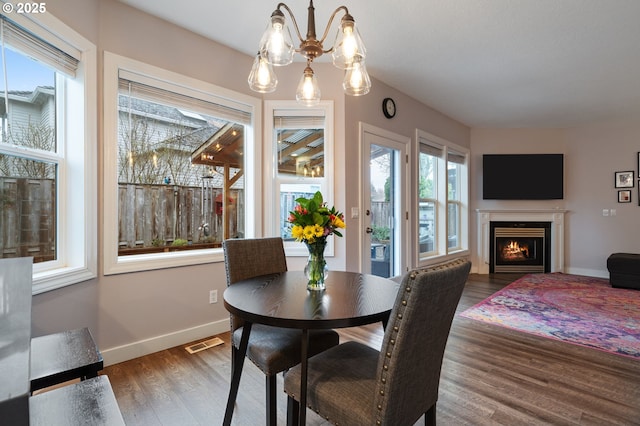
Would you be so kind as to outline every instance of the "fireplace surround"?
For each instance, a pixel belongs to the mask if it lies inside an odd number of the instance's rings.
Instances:
[[[528,271],[523,270],[519,272],[564,272],[564,219],[566,211],[561,209],[513,210],[485,210],[477,209],[477,231],[478,274],[486,274],[494,272],[491,266],[492,260],[492,242],[491,227],[493,222],[495,228],[497,224],[510,222],[520,225],[527,224],[548,224],[548,231],[544,238],[544,246],[540,246],[541,241],[536,239],[538,247],[528,247],[526,255],[523,251],[522,256],[531,256],[531,252],[536,250],[538,255],[542,249],[545,256],[543,269],[538,265]],[[520,264],[533,263],[529,258],[519,261]],[[524,235],[525,240],[543,237]],[[509,268],[503,269],[498,272],[510,272]]]

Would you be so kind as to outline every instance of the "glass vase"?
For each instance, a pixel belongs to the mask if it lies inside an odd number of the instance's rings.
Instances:
[[[316,291],[325,289],[325,280],[328,274],[328,268],[324,256],[324,251],[326,244],[326,239],[318,240],[313,243],[306,243],[309,252],[309,256],[307,264],[305,267],[304,272],[308,280],[307,287],[308,290]]]

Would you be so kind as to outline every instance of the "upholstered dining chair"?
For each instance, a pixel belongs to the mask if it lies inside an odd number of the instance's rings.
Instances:
[[[307,406],[332,423],[343,426],[356,425],[413,425],[424,413],[426,425],[435,425],[439,383],[442,362],[451,324],[471,266],[469,260],[459,259],[437,267],[411,271],[403,277],[385,332],[381,351],[354,341],[346,342],[310,358],[308,363]],[[299,403],[296,398],[300,390],[300,365],[285,373],[284,387],[288,397],[288,424],[296,424]]]
[[[301,362],[301,331],[296,329],[287,329],[258,324],[253,324],[251,330],[247,350],[247,356],[266,376],[266,424],[275,426],[277,421],[276,400],[276,377],[278,373],[285,371]],[[258,276],[288,271],[282,238],[275,238],[239,239],[227,239],[223,243],[227,281],[228,286],[240,281]],[[333,330],[315,330],[309,333],[309,341],[308,354],[312,356],[338,344],[340,336]],[[230,315],[232,342],[232,377],[235,367],[235,360],[242,334],[243,320]]]

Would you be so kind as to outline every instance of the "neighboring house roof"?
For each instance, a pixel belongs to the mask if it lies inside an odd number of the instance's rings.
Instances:
[[[51,86],[37,86],[34,90],[30,91],[22,90],[9,90],[7,96],[10,101],[14,101],[28,103],[36,105],[42,105],[50,98],[54,96],[55,88]],[[4,100],[5,98],[5,91],[0,91],[0,115],[6,115],[6,108]]]
[[[183,111],[175,107],[147,101],[142,99],[126,96],[118,96],[118,102],[120,111],[127,112],[131,111],[134,114],[176,124],[197,128],[201,127],[205,123],[213,118],[207,117],[189,112]],[[220,125],[225,124],[221,120]],[[197,118],[199,116],[202,118]]]

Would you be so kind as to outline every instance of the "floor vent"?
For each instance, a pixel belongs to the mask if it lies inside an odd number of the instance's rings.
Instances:
[[[221,339],[217,337],[210,339],[185,347],[186,350],[191,354],[193,354],[209,348],[217,346],[225,342]]]

